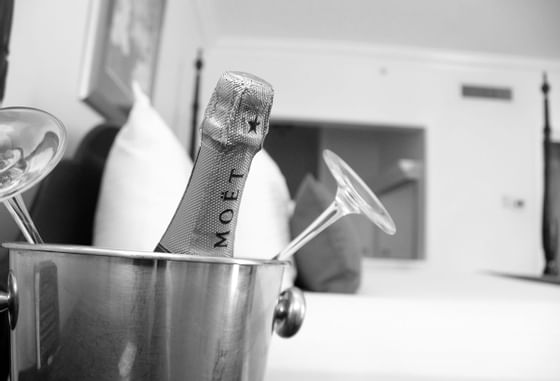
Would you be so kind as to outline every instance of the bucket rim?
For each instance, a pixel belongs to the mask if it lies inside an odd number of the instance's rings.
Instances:
[[[89,255],[120,258],[131,259],[162,260],[184,262],[213,263],[217,263],[227,265],[247,265],[251,266],[264,265],[286,265],[290,262],[271,259],[267,260],[237,257],[233,258],[227,257],[217,257],[187,254],[167,253],[154,252],[107,248],[81,245],[63,244],[32,244],[25,242],[7,242],[0,245],[11,252],[16,251],[32,253],[46,252],[51,253],[79,255]]]

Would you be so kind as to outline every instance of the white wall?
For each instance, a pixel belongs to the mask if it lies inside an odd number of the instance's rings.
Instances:
[[[197,8],[195,2],[191,0],[167,0],[167,6],[164,25],[154,96],[154,105],[174,131],[180,140],[185,146],[189,148],[191,125],[192,105],[194,92],[195,70],[195,62],[198,49],[204,48],[204,37]]]
[[[10,63],[4,106],[23,105],[45,109],[61,119],[69,130],[69,144],[66,155],[72,155],[79,141],[90,128],[102,121],[101,117],[78,99],[78,89],[81,73],[87,23],[89,19],[90,1],[60,0],[56,1],[24,0],[15,2],[14,18],[12,27]],[[197,48],[201,45],[198,18],[192,1],[168,0],[154,95],[154,104],[185,145],[188,141],[190,124],[190,104],[194,76],[193,61]]]
[[[552,124],[560,129],[560,63],[508,57],[477,56],[427,51],[407,51],[380,49],[364,46],[346,46],[311,42],[240,40],[223,40],[208,51],[203,99],[207,100],[219,75],[226,70],[240,70],[252,72],[268,80],[275,88],[275,102],[272,113],[273,118],[320,120],[402,126],[422,126],[426,128],[427,170],[427,225],[426,256],[429,264],[467,269],[476,268],[539,272],[542,265],[540,244],[542,107],[540,89],[542,70],[548,70],[552,87],[559,92],[552,107]],[[513,102],[466,100],[460,97],[460,86],[464,83],[512,87],[514,92]],[[526,204],[521,210],[504,207],[503,197],[522,198]]]
[[[20,105],[37,107],[50,112],[59,118],[69,129],[69,146],[67,153],[73,152],[79,138],[92,126],[101,121],[100,117],[77,99],[78,84],[80,73],[83,43],[85,39],[86,23],[90,2],[66,0],[51,2],[36,0],[15,1],[15,6],[10,45],[9,67],[7,79],[6,96],[2,106]]]
[[[215,36],[235,36],[239,38],[259,38],[332,40],[438,49],[525,55],[560,59],[560,24],[557,19],[560,12],[560,2],[552,0],[495,0],[483,1],[461,0],[424,0],[420,1],[402,0],[308,0],[288,1],[256,0],[198,0],[212,16],[209,20]]]

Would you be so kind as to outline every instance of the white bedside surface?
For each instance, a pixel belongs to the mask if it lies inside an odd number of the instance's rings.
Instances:
[[[287,380],[353,380],[424,381],[549,380],[560,380],[560,286],[508,278],[487,274],[447,273],[419,268],[375,267],[374,274],[367,262],[364,269],[366,273],[360,295],[343,295],[316,293],[306,293],[307,314],[301,331],[291,339],[272,338],[268,360],[266,381]]]

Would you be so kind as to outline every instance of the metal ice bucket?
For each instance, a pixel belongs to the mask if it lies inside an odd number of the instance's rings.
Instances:
[[[9,292],[0,295],[1,308],[9,310],[12,344],[11,381],[44,380],[66,380],[97,381],[112,380],[263,380],[268,349],[273,330],[285,337],[293,336],[303,321],[304,301],[300,291],[292,288],[281,293],[281,282],[287,262],[204,257],[158,253],[121,251],[74,246],[12,243],[3,245],[10,249]]]

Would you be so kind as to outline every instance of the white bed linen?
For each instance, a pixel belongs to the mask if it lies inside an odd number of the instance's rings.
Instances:
[[[296,381],[363,380],[434,381],[509,380],[560,380],[560,286],[507,278],[489,274],[449,273],[413,266],[379,266],[373,262],[366,262],[363,286],[359,295],[343,295],[316,293],[306,293],[307,314],[301,331],[291,339],[272,338],[265,381],[290,380]]]

